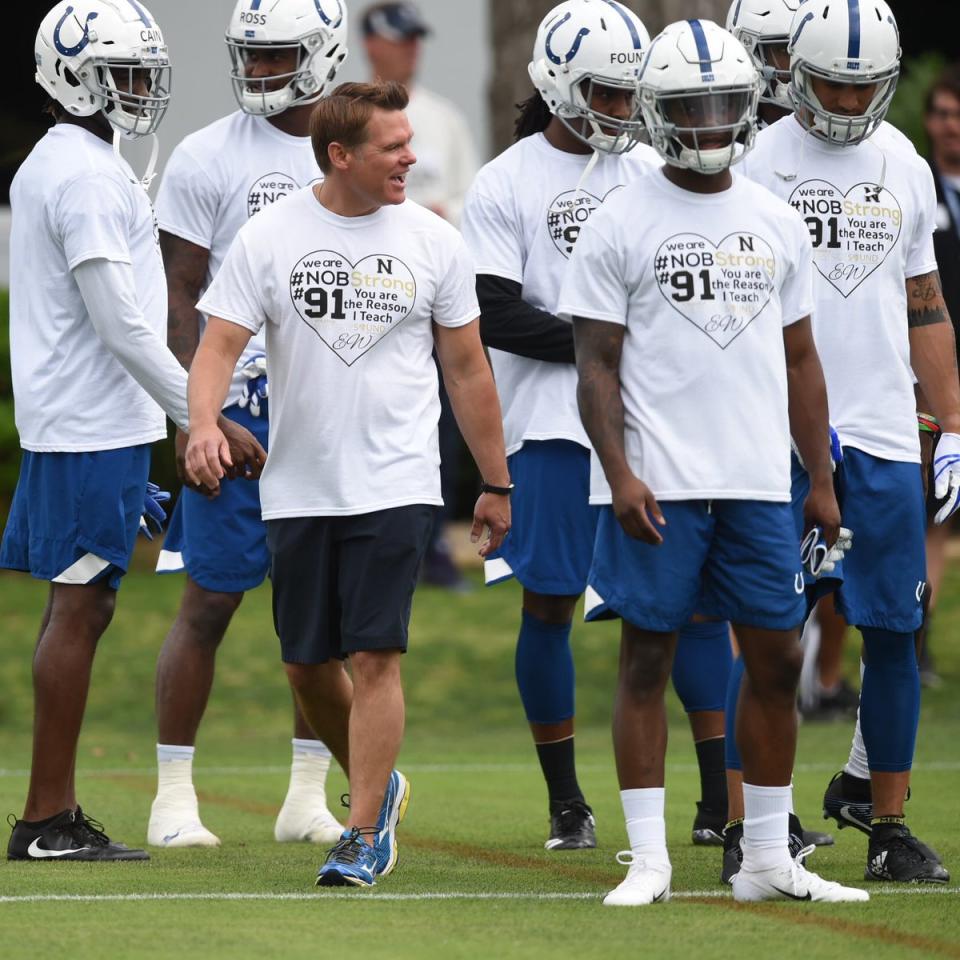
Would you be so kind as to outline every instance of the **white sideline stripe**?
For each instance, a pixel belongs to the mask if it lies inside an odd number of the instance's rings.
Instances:
[[[75,902],[87,903],[105,902],[198,901],[264,901],[371,900],[408,902],[413,901],[473,900],[478,901],[551,901],[600,900],[603,892],[548,892],[542,893],[510,892],[464,892],[456,891],[409,893],[341,892],[326,891],[315,893],[274,893],[242,892],[196,893],[70,894],[43,894],[16,896],[0,896],[0,903]],[[960,887],[906,886],[899,887],[886,886],[868,889],[872,896],[960,895]],[[733,899],[729,891],[711,889],[696,891],[676,891],[671,894],[672,899]]]
[[[519,763],[401,764],[403,772],[449,774],[535,771],[535,764]],[[289,774],[289,765],[243,766],[193,766],[194,777],[199,775],[216,776],[260,776]],[[92,779],[102,776],[114,777],[156,775],[156,766],[144,767],[103,768],[81,771],[81,776]],[[915,763],[912,770],[924,772],[960,772],[960,761],[931,761],[924,763]],[[794,769],[796,773],[836,772],[839,763],[798,763]],[[687,773],[698,772],[698,765],[690,763],[676,763],[665,766],[668,773]],[[597,772],[612,770],[612,757],[610,763],[577,763],[578,770]],[[29,769],[0,769],[0,778],[29,777]]]

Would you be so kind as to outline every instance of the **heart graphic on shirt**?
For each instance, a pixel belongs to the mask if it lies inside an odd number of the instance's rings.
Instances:
[[[287,174],[279,172],[271,172],[257,178],[248,190],[247,205],[248,217],[252,217],[261,210],[287,195],[296,191],[300,187],[295,179]]]
[[[408,266],[394,255],[374,254],[363,257],[355,263],[335,251],[319,250],[302,257],[293,269],[290,278],[290,295],[300,317],[346,365],[350,366],[405,320],[412,312],[416,299],[416,282]]]
[[[602,199],[582,190],[568,190],[556,197],[549,206],[547,217],[547,226],[551,239],[559,252],[568,259],[572,252],[581,228],[614,191],[621,189],[623,185],[616,185],[607,192]]]
[[[773,250],[765,240],[753,233],[737,232],[728,235],[717,244],[698,234],[686,233],[674,235],[660,245],[653,261],[656,281],[661,294],[674,309],[723,349],[739,336],[761,312],[769,301],[777,268]]]
[[[791,194],[789,202],[803,217],[809,229],[814,248],[814,263],[821,276],[846,298],[880,266],[897,242],[901,231],[902,211],[897,199],[886,189],[870,183],[857,183],[844,193],[824,180],[810,180],[799,185]]]

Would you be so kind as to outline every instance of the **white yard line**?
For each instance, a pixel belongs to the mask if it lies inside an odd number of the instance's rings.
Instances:
[[[560,892],[530,893],[445,891],[413,893],[383,893],[358,891],[336,891],[283,893],[263,892],[96,894],[40,894],[16,896],[0,896],[0,904],[59,902],[93,903],[100,902],[205,901],[225,902],[244,901],[266,902],[336,900],[370,900],[403,902],[459,900],[468,901],[599,901],[602,892]],[[869,889],[871,896],[911,896],[960,895],[960,887],[918,886],[883,886]],[[729,899],[732,895],[726,890],[711,889],[696,891],[676,891],[671,894],[673,899]]]
[[[536,772],[535,764],[519,762],[515,763],[452,763],[446,764],[400,763],[404,772],[420,774],[461,774],[465,773]],[[252,766],[194,766],[193,771],[196,776],[227,776],[248,777],[288,775],[290,767],[277,765]],[[156,775],[156,766],[144,767],[106,768],[81,770],[80,776],[88,778]],[[912,770],[923,772],[960,772],[960,760],[916,762]],[[835,772],[838,768],[838,763],[799,763],[794,768],[796,773]],[[667,764],[667,772],[678,773],[691,773],[699,771],[697,765],[690,763]],[[610,763],[578,763],[578,770],[595,772],[612,769],[612,759]],[[0,778],[24,778],[29,776],[29,769],[0,769]]]

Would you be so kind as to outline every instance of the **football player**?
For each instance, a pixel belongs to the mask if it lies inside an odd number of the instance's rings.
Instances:
[[[800,546],[790,505],[789,448],[792,433],[813,478],[805,506],[807,527],[818,526],[831,544],[840,530],[828,449],[826,392],[811,332],[811,245],[801,218],[784,203],[728,168],[753,146],[760,78],[742,44],[711,21],[691,20],[671,25],[649,45],[637,82],[646,129],[665,166],[630,184],[584,226],[565,277],[558,310],[575,324],[580,412],[611,490],[601,511],[589,585],[623,619],[619,681],[614,710],[614,746],[630,848],[617,859],[630,866],[626,878],[604,901],[607,905],[641,905],[669,900],[672,871],[665,842],[664,795],[665,720],[663,698],[678,631],[694,611],[733,622],[748,671],[737,719],[745,782],[744,864],[733,884],[735,899],[867,900],[867,893],[821,879],[788,851],[788,822],[796,731],[795,699],[801,656],[797,626],[804,612]],[[761,449],[751,439],[756,429],[766,438]]]
[[[165,413],[187,429],[186,374],[161,340],[166,312],[166,290],[155,219],[144,185],[119,153],[120,141],[154,135],[169,104],[170,63],[160,27],[145,6],[132,0],[62,0],[44,16],[35,40],[36,80],[49,96],[48,111],[56,121],[19,168],[12,185],[11,348],[16,421],[23,453],[20,475],[0,549],[0,565],[51,582],[33,662],[34,696],[33,762],[23,818],[14,824],[6,855],[13,860],[80,861],[146,860],[147,854],[110,840],[102,825],[81,811],[75,792],[76,751],[97,643],[109,624],[145,509],[157,512],[146,496],[151,443],[166,436]],[[245,429],[223,422],[232,442],[233,469],[257,475],[265,453]]]
[[[921,622],[925,581],[923,484],[913,377],[941,431],[934,464],[934,494],[943,502],[935,519],[940,523],[955,511],[960,489],[960,401],[953,330],[943,297],[932,242],[936,216],[936,195],[929,168],[903,136],[884,120],[900,72],[899,32],[892,12],[884,0],[808,0],[797,9],[790,27],[790,94],[795,112],[763,131],[744,171],[791,204],[805,220],[814,246],[815,337],[823,360],[831,413],[844,453],[838,474],[845,525],[855,531],[856,545],[844,562],[842,584],[832,580],[838,612],[862,633],[865,655],[858,728],[848,765],[826,788],[824,813],[869,835],[867,879],[945,882],[949,876],[936,854],[912,835],[903,820],[918,723],[920,695],[914,635]],[[795,496],[801,494],[807,477],[798,469],[794,483]]]
[[[226,34],[231,80],[240,109],[187,137],[173,152],[163,177],[156,205],[169,292],[168,341],[184,368],[191,364],[205,322],[195,306],[219,268],[239,227],[280,198],[322,178],[308,137],[310,114],[347,55],[347,10],[342,0],[237,0]],[[179,498],[158,564],[159,572],[187,571],[180,609],[159,656],[156,683],[158,788],[149,819],[148,844],[167,847],[219,845],[219,839],[201,823],[192,777],[195,740],[213,682],[217,649],[246,592],[262,584],[270,566],[257,484],[226,481],[217,499],[208,500],[188,488]],[[301,709],[295,705],[290,785],[273,831],[278,841],[336,842],[342,828],[327,808],[324,788],[332,751],[345,764],[345,731],[329,746],[317,739]],[[252,337],[238,363],[223,409],[226,417],[249,428],[267,447],[270,409],[263,334]],[[336,695],[349,704],[351,689],[345,673]]]

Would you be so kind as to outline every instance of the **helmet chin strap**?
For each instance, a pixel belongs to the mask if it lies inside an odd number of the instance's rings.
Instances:
[[[149,134],[151,141],[151,153],[144,174],[138,181],[145,190],[149,189],[156,175],[155,171],[159,152],[159,140],[156,133]],[[124,160],[120,146],[124,138],[122,132],[114,127],[113,140],[113,148],[115,156],[120,160]]]

